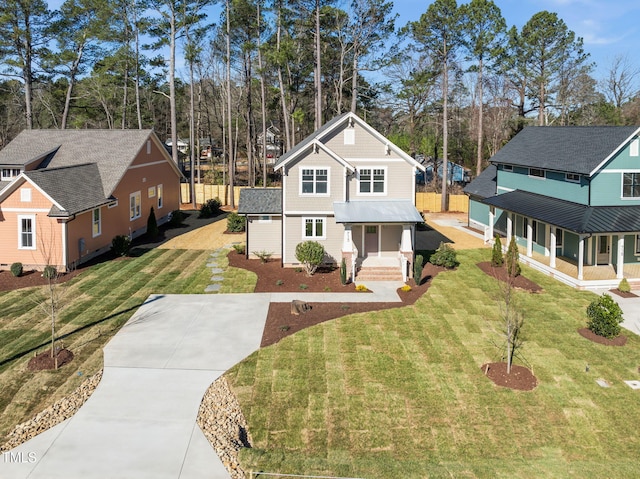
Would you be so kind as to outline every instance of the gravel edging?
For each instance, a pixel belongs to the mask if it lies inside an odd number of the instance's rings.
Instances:
[[[59,400],[39,413],[31,419],[16,426],[6,437],[6,442],[0,446],[0,453],[8,451],[20,445],[39,434],[53,427],[74,415],[92,394],[98,385],[102,377],[102,368],[99,372],[83,381],[78,388],[69,395]]]
[[[246,479],[245,471],[240,467],[238,459],[238,451],[245,447],[251,447],[247,429],[247,424],[236,397],[225,378],[221,375],[207,390],[203,397],[196,422],[220,458],[223,464],[233,479]]]

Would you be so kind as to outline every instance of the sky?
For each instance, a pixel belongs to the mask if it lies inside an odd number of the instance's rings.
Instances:
[[[556,13],[576,35],[583,38],[585,51],[590,54],[590,61],[597,63],[593,75],[598,80],[605,79],[615,56],[626,56],[630,65],[640,70],[640,0],[493,0],[501,10],[508,27],[515,26],[519,29],[537,12],[545,10]],[[394,11],[399,15],[395,27],[403,27],[407,22],[418,20],[432,2],[428,0],[394,0]],[[47,0],[51,9],[58,8],[64,0]],[[216,22],[220,19],[216,14],[212,21]],[[458,4],[467,3],[459,1]]]

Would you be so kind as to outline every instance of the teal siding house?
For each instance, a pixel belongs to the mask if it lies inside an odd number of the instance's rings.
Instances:
[[[521,250],[521,260],[556,277],[566,283],[579,288],[596,288],[616,286],[623,277],[640,284],[640,127],[529,127],[524,129],[490,159],[491,165],[464,189],[470,198],[469,225],[484,232],[485,242],[491,243],[496,234],[503,236],[505,247],[514,235]]]

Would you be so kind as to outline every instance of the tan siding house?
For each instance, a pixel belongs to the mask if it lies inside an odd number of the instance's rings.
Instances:
[[[146,232],[146,222],[153,206],[159,225],[168,220],[170,212],[179,208],[179,191],[180,173],[154,132],[149,130],[32,130],[23,132],[0,152],[0,167],[21,173],[0,189],[0,269],[8,269],[13,262],[22,262],[25,268],[41,269],[50,264],[64,271],[109,250],[113,238],[118,235],[127,235],[133,238]]]
[[[370,267],[386,266],[396,270],[404,280],[411,276],[414,256],[415,225],[423,221],[415,206],[415,175],[417,169],[425,170],[422,166],[353,113],[347,113],[333,119],[281,157],[274,167],[283,173],[283,190],[265,189],[247,189],[241,194],[239,212],[249,219],[261,214],[281,214],[281,259],[283,266],[294,266],[298,264],[295,254],[296,246],[303,241],[314,240],[324,245],[327,263],[336,264],[345,258],[353,279],[360,270]],[[248,221],[247,228],[249,250],[260,250],[258,238],[262,238],[265,229],[254,221]]]

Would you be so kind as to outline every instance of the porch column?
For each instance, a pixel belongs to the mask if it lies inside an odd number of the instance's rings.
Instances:
[[[490,242],[493,240],[494,236],[494,231],[495,211],[495,207],[490,207],[489,212],[489,222],[487,234],[488,238],[485,238],[485,244],[486,242]]]
[[[533,235],[532,220],[528,219],[527,220],[527,256],[530,257],[532,256],[532,245],[533,241],[532,237]]]
[[[512,235],[512,226],[513,228],[512,221],[512,215],[511,213],[507,213],[506,224],[507,232],[507,236],[506,240],[507,248],[510,243]]]
[[[583,273],[584,251],[584,242],[585,238],[581,236],[579,238],[579,242],[578,267],[578,280],[583,280]]]
[[[354,247],[353,243],[352,238],[351,224],[345,224],[344,228],[342,251],[342,258],[344,259],[347,266],[348,275],[351,279],[351,281],[355,281],[355,256]]]
[[[551,268],[556,268],[556,229],[554,226],[550,226],[549,250],[550,254],[550,260],[549,264]]]
[[[412,239],[413,235],[413,230],[412,225],[405,224],[407,225],[402,225],[403,228],[401,237],[400,248],[401,263],[403,267],[402,273],[404,282],[405,281],[413,276],[413,243]]]
[[[616,277],[620,280],[625,276],[623,276],[624,270],[624,246],[625,242],[623,233],[618,236],[617,257],[617,273]]]

